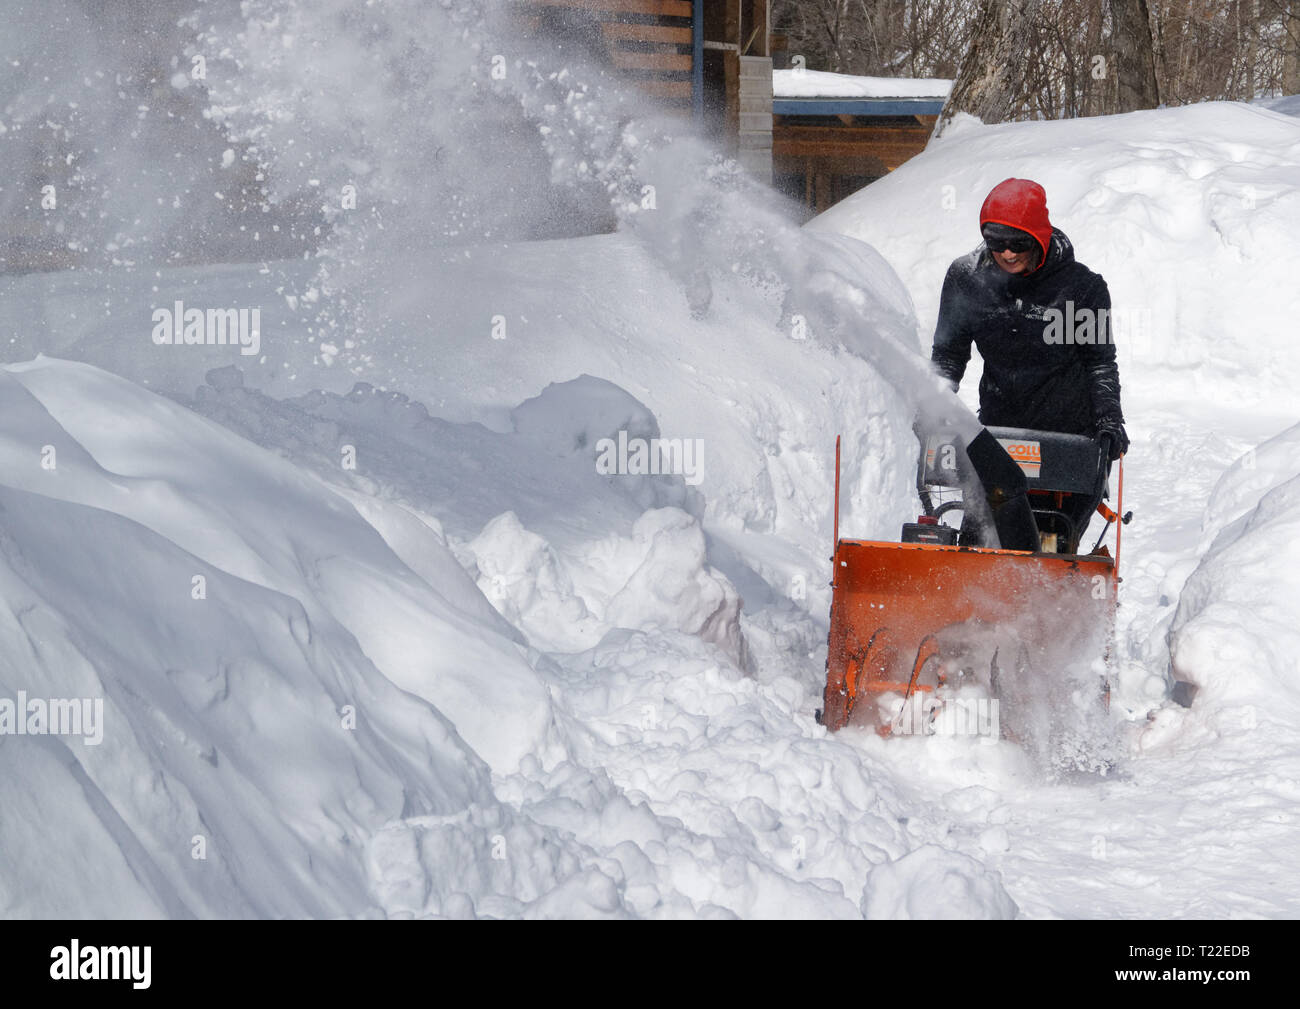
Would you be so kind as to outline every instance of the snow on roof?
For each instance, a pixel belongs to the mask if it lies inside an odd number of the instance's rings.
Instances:
[[[856,76],[804,69],[789,69],[773,71],[774,96],[778,98],[834,98],[849,99],[946,98],[951,90],[952,80],[936,79]]]

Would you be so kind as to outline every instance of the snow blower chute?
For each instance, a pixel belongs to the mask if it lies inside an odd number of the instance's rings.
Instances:
[[[923,437],[916,483],[924,514],[903,528],[902,543],[839,539],[839,438],[836,443],[835,540],[826,687],[820,720],[833,731],[849,724],[873,726],[883,735],[928,732],[945,705],[960,695],[972,733],[989,730],[978,716],[1003,703],[1000,734],[1015,736],[1015,711],[1060,700],[1046,683],[1064,664],[1108,658],[1114,618],[1121,526],[1132,516],[1124,515],[1117,525],[1115,557],[1098,540],[1085,555],[1079,542],[1095,509],[1111,524],[1121,517],[1105,506],[1107,471],[1104,446],[1084,436],[991,427],[987,431],[1023,471],[1038,541],[1034,550],[1009,550],[993,544],[960,499],[960,487],[969,487],[973,466],[958,438],[949,434]],[[1096,678],[1096,702],[1103,705],[1107,688],[1105,675]],[[962,529],[941,522],[952,511],[963,511]],[[1119,468],[1117,511],[1122,514],[1122,459]]]

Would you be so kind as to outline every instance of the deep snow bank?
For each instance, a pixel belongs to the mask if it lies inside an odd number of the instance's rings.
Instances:
[[[340,431],[386,430],[393,455],[420,466],[401,438],[433,420],[403,398],[363,390],[343,401],[316,394],[305,404],[275,403],[215,373],[203,407],[249,427],[306,465],[274,456],[170,401],[85,365],[43,359],[4,370],[0,444],[7,482],[0,492],[0,643],[4,697],[102,698],[102,743],[89,746],[74,735],[1,735],[0,907],[8,915],[323,916],[855,916],[867,874],[942,834],[904,813],[906,801],[853,742],[817,739],[798,674],[745,677],[702,629],[681,622],[716,603],[689,513],[675,506],[647,507],[618,482],[595,487],[596,505],[625,516],[633,535],[604,538],[614,562],[589,554],[590,573],[631,571],[603,614],[611,628],[577,655],[528,655],[448,551],[440,526],[389,492],[418,485],[344,480],[333,456]],[[936,872],[909,861],[875,886],[916,913],[1002,912],[1010,906],[988,870],[950,856]],[[611,404],[611,389],[599,384],[582,395],[557,390],[517,411],[523,436],[443,423],[442,459],[475,437],[491,438],[505,462],[568,446],[557,434],[557,405]],[[553,491],[589,468],[567,466],[559,453]],[[599,430],[575,411],[567,430]],[[509,470],[492,473],[497,489],[510,485]],[[477,550],[504,543],[487,530]],[[546,486],[520,487],[523,501]],[[879,896],[871,913],[892,913]]]
[[[0,736],[4,910],[8,915],[355,915],[373,906],[362,849],[374,830],[400,816],[464,814],[471,806],[495,807],[487,768],[465,740],[502,771],[547,750],[552,717],[549,698],[504,624],[486,606],[477,612],[463,598],[476,592],[452,559],[433,582],[414,574],[348,504],[318,481],[177,405],[90,367],[45,359],[3,371],[0,447],[4,468],[0,623],[5,697],[103,699],[102,743],[91,745],[74,736]],[[431,533],[418,544],[426,559],[446,550]]]
[[[1183,588],[1170,630],[1170,651],[1174,675],[1195,685],[1199,692],[1194,711],[1205,704],[1223,707],[1253,730],[1256,722],[1273,721],[1294,725],[1300,712],[1300,630],[1296,622],[1296,601],[1300,588],[1300,428],[1298,424],[1248,453],[1224,473],[1206,510],[1208,549]]]
[[[706,539],[697,517],[704,511],[699,494],[682,474],[599,473],[591,453],[623,432],[640,441],[659,438],[657,423],[645,407],[612,384],[586,377],[549,387],[511,412],[514,431],[500,432],[430,417],[422,404],[360,384],[345,397],[319,392],[280,402],[241,385],[238,373],[230,367],[214,371],[195,395],[195,409],[257,442],[289,454],[346,494],[414,570],[452,558],[445,548],[426,555],[420,546],[430,524],[470,572],[481,593],[469,590],[468,603],[494,606],[537,649],[572,653],[592,646],[614,628],[664,627],[697,635],[720,646],[741,667],[747,664],[737,591],[727,577],[709,565]],[[757,575],[738,561],[731,568],[752,583]],[[394,512],[416,530],[414,537],[391,521]],[[346,453],[356,466],[339,465]]]

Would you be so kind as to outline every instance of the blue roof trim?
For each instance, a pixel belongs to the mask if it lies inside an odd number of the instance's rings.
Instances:
[[[824,99],[816,98],[775,98],[773,102],[773,113],[777,115],[834,116],[843,114],[865,116],[936,115],[941,113],[944,103],[944,99],[895,99],[845,98]]]

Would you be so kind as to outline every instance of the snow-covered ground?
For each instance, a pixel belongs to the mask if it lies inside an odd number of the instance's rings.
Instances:
[[[102,736],[0,734],[0,914],[10,916],[1277,917],[1299,912],[1300,631],[1294,618],[1300,506],[1300,368],[1288,344],[1300,297],[1290,279],[1300,226],[1300,123],[1255,106],[1215,105],[1077,122],[955,127],[930,151],[800,230],[777,203],[690,137],[665,140],[663,123],[601,115],[606,99],[520,61],[498,94],[566,140],[545,148],[557,170],[594,178],[622,201],[617,234],[551,241],[413,241],[463,219],[421,193],[404,221],[341,222],[320,262],[127,268],[0,277],[0,314],[8,341],[0,422],[0,697],[100,699]],[[1012,743],[955,737],[881,739],[862,729],[829,734],[814,721],[824,678],[835,434],[845,435],[844,532],[890,539],[913,512],[911,419],[919,408],[971,420],[928,376],[926,353],[945,266],[977,243],[977,208],[991,185],[1012,174],[1045,184],[1053,216],[1124,309],[1119,358],[1130,434],[1115,710],[1124,752],[1108,776],[1055,781]],[[228,127],[253,142],[287,191],[342,164],[388,198],[416,179],[428,139],[380,122],[370,151],[349,150],[338,112],[383,108],[395,79],[418,98],[467,85],[378,74],[354,95],[318,87],[288,46],[334,30],[301,20],[276,33],[210,28],[247,76],[210,84]],[[156,345],[152,312],[180,301],[193,308],[260,306],[261,347]],[[430,19],[458,17],[469,40],[496,39],[460,9],[410,2],[389,5],[399,40]],[[669,473],[639,473],[630,459],[650,439],[675,439],[681,451]],[[449,150],[449,171],[471,198],[490,193],[502,164],[476,189],[472,152]],[[1165,701],[1174,674],[1199,688],[1189,710]],[[301,103],[297,118],[266,116],[265,95]],[[251,21],[277,5],[262,0],[244,8]]]

